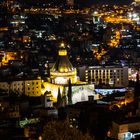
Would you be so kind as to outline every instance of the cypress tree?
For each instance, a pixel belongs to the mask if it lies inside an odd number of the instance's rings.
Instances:
[[[61,99],[60,87],[58,89],[57,102],[57,106],[58,108],[61,107],[62,97]]]
[[[62,98],[62,105],[63,107],[67,105],[67,99],[65,90],[65,86],[63,89]]]
[[[71,80],[69,78],[68,85],[68,103],[69,105],[72,104],[72,89]]]

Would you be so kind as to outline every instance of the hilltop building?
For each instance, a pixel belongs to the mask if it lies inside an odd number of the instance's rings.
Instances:
[[[69,60],[67,55],[67,51],[65,47],[64,43],[62,43],[59,49],[58,53],[58,57],[55,63],[51,69],[50,70],[50,77],[45,81],[43,81],[43,87],[44,85],[43,93],[43,95],[46,91],[51,92],[51,98],[55,103],[57,100],[58,92],[60,92],[62,98],[65,97],[66,97],[68,102],[69,94],[71,95],[72,103],[75,103],[80,101],[84,101],[88,100],[88,96],[93,96],[94,99],[98,99],[99,98],[98,95],[95,94],[94,89],[94,84],[89,84],[86,82],[84,82],[80,81],[77,75],[77,71],[76,68],[74,68]]]

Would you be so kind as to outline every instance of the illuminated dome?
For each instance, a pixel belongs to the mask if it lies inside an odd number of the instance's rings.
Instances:
[[[77,79],[76,72],[76,70],[72,65],[69,60],[67,55],[67,51],[64,46],[64,43],[62,43],[58,52],[58,57],[55,63],[50,71],[50,75],[52,80],[52,83],[59,84],[68,84],[68,81],[70,78],[72,83],[76,83]]]

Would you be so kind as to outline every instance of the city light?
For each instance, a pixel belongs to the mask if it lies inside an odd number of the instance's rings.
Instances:
[[[121,140],[140,139],[140,55],[140,0],[126,1],[118,1],[100,0],[96,1],[90,0],[84,1],[76,0],[49,0],[45,1],[23,0],[2,0],[0,3],[0,115],[0,133],[1,139],[26,139],[47,140],[51,139],[76,140],[92,140],[116,139]]]

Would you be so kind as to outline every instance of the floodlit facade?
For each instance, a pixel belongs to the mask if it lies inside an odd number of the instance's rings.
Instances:
[[[7,81],[0,81],[0,89],[8,90],[7,91],[9,94],[12,91],[16,93],[16,94],[20,94],[20,95],[24,94],[28,96],[39,96],[43,93],[41,92],[42,90],[41,84],[42,86],[42,80],[40,78],[36,78],[36,79],[17,80]]]
[[[58,52],[58,59],[57,59],[55,64],[53,66],[50,71],[50,74],[51,82],[55,84],[68,84],[69,79],[70,79],[72,84],[75,84],[77,81],[77,70],[73,67],[68,58],[66,49],[64,48],[64,44],[62,43],[60,48]]]
[[[126,87],[128,84],[128,67],[122,67],[108,66],[102,67],[104,66],[93,66],[89,67],[85,67],[79,68],[79,70],[80,78],[84,81],[88,82],[89,83],[95,83],[96,85],[101,84],[108,84],[115,87]]]
[[[55,103],[57,101],[58,89],[60,92],[62,97],[66,95],[66,97],[67,97],[69,86],[69,81],[71,81],[72,97],[72,103],[81,102],[79,101],[84,101],[88,100],[88,96],[94,96],[94,99],[98,99],[100,97],[97,95],[95,95],[94,90],[94,84],[87,84],[87,82],[82,82],[78,79],[77,75],[77,71],[72,65],[69,60],[67,55],[67,51],[65,48],[64,44],[62,43],[59,49],[58,53],[58,57],[55,64],[54,64],[50,70],[50,77],[46,80],[48,81],[43,81],[43,88],[42,93],[43,95],[46,91],[51,92],[51,101],[52,99]]]
[[[119,122],[113,122],[112,127],[110,132],[110,136],[113,138],[120,140],[131,140],[133,138],[137,138],[135,137],[140,136],[139,129],[140,131],[140,123],[137,119],[137,121],[131,120],[133,121]]]

